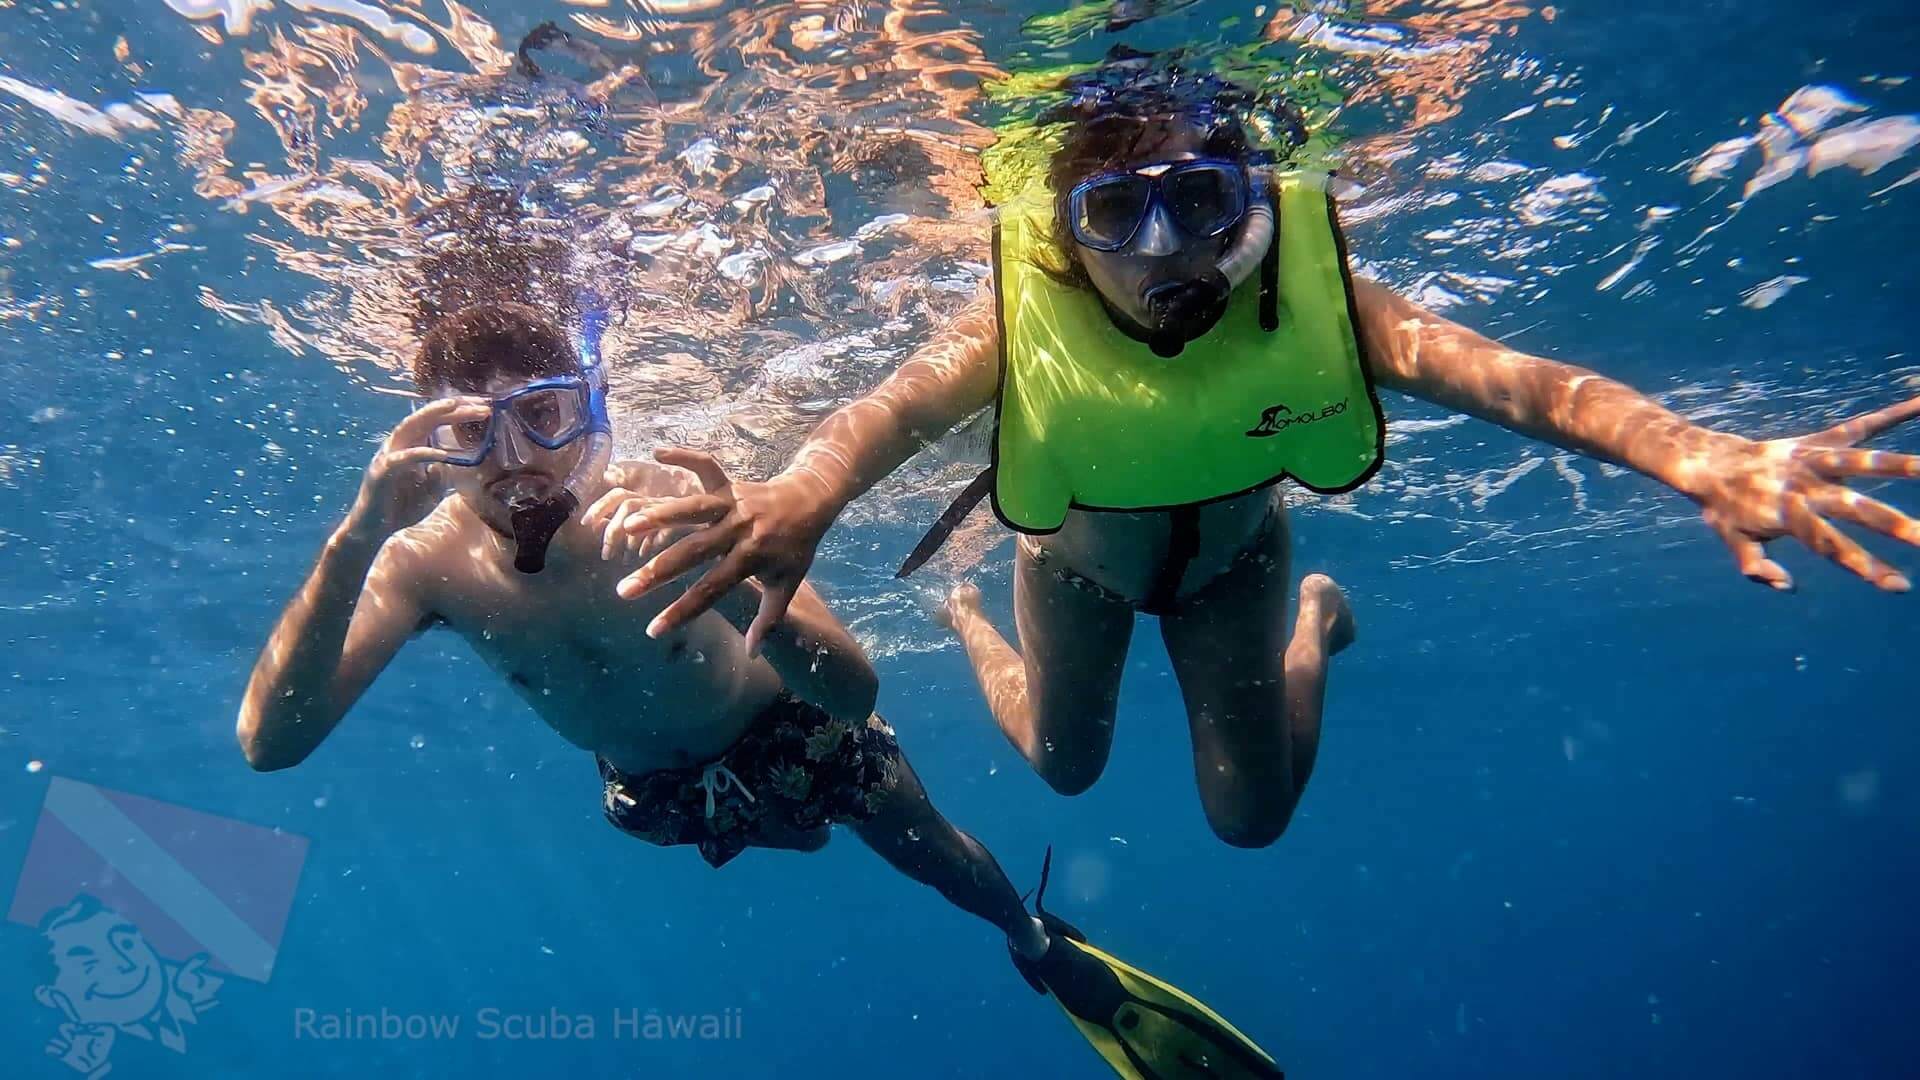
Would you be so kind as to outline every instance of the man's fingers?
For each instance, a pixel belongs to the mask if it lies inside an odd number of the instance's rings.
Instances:
[[[699,451],[673,447],[657,449],[655,453],[656,460],[666,464],[686,469],[694,474],[708,493],[716,493],[729,487],[731,482],[725,471],[711,455]]]
[[[1812,445],[1841,447],[1857,444],[1920,415],[1920,395],[1902,402],[1854,417],[1825,431],[1806,438],[1804,442]]]
[[[636,545],[640,562],[644,563],[658,553],[666,549],[679,538],[688,534],[685,530],[673,529],[663,529],[637,534]]]
[[[1710,514],[1707,522],[1731,550],[1737,561],[1740,572],[1749,579],[1781,591],[1790,591],[1794,588],[1791,576],[1774,561],[1766,557],[1763,546],[1759,541],[1720,521]]]
[[[492,410],[491,400],[483,397],[464,395],[435,400],[412,412],[395,427],[390,441],[397,444],[414,445],[424,442],[434,428],[445,424],[490,418]]]
[[[590,524],[624,500],[634,496],[627,488],[617,486],[610,489],[591,504],[581,518],[582,524]]]
[[[712,525],[723,519],[733,509],[732,499],[717,495],[695,495],[680,497],[660,502],[627,519],[625,527],[629,532],[641,532],[677,526]]]
[[[623,599],[632,600],[675,580],[729,545],[729,538],[719,530],[708,528],[683,538],[619,583],[615,591]]]
[[[1888,505],[1863,494],[1837,486],[1809,495],[1813,506],[1821,513],[1855,523],[1911,545],[1920,546],[1920,522]]]
[[[757,613],[745,634],[745,642],[749,655],[758,655],[759,650],[767,635],[778,626],[799,589],[799,582],[772,584],[763,581],[762,595]]]
[[[418,446],[389,451],[387,455],[387,463],[389,467],[406,466],[423,463],[430,464],[443,463],[448,460],[447,452],[431,446]]]
[[[1907,579],[1891,566],[1878,559],[1829,523],[1821,519],[1804,500],[1793,498],[1787,504],[1786,521],[1791,533],[1818,554],[1835,562],[1882,590],[1903,592],[1911,588]]]
[[[1920,478],[1920,456],[1867,449],[1836,448],[1805,450],[1800,456],[1801,460],[1816,471],[1831,479],[1858,477]]]
[[[657,638],[678,628],[709,609],[727,592],[742,582],[749,574],[745,557],[736,551],[724,559],[650,622],[646,631],[649,637]]]
[[[627,538],[622,528],[633,504],[629,500],[614,507],[603,531],[601,557],[604,561],[611,559],[617,546],[624,546]]]

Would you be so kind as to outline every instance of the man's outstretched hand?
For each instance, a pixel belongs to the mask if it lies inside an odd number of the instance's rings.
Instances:
[[[1856,445],[1920,415],[1920,396],[1803,437],[1758,441],[1724,435],[1705,445],[1697,462],[1684,465],[1681,489],[1701,505],[1704,519],[1733,551],[1743,575],[1783,591],[1794,587],[1789,574],[1764,554],[1764,543],[1789,535],[1883,590],[1903,592],[1912,588],[1908,578],[1838,530],[1831,520],[1846,521],[1920,547],[1920,521],[1846,486],[1857,478],[1920,478],[1920,456],[1865,449]]]
[[[778,624],[805,579],[818,546],[840,509],[825,496],[824,487],[799,474],[782,474],[765,483],[733,482],[710,454],[671,447],[655,451],[657,461],[691,471],[702,485],[703,493],[665,500],[624,518],[621,527],[632,535],[685,527],[694,528],[617,585],[618,596],[631,600],[673,582],[709,560],[719,559],[695,584],[651,621],[646,632],[655,638],[670,632],[703,613],[750,576],[757,579],[763,592],[758,612],[745,636],[749,651],[756,651],[768,632]]]

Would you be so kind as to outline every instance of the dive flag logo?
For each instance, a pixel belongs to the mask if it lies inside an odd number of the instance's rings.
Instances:
[[[52,778],[7,917],[12,922],[37,928],[50,913],[73,903],[78,896],[90,896],[133,923],[160,956],[178,958],[206,954],[208,967],[263,984],[270,978],[308,848],[307,838],[59,777]]]

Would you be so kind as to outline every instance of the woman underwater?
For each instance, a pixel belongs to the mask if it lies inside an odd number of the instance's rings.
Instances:
[[[830,415],[776,477],[666,501],[611,524],[638,534],[667,527],[693,530],[620,584],[622,596],[639,597],[716,558],[703,577],[652,623],[656,634],[684,624],[749,575],[766,587],[750,644],[777,620],[841,509],[922,448],[982,408],[997,408],[993,466],[943,518],[908,567],[923,561],[983,493],[1018,537],[1014,578],[1018,652],[982,615],[977,588],[960,585],[942,617],[960,635],[1000,729],[1043,779],[1066,795],[1090,788],[1109,758],[1121,671],[1137,611],[1156,615],[1187,707],[1198,787],[1210,826],[1229,845],[1265,847],[1284,831],[1315,761],[1328,659],[1353,639],[1353,620],[1338,586],[1321,574],[1302,580],[1296,618],[1286,624],[1290,532],[1277,482],[1289,477],[1320,493],[1356,489],[1380,466],[1383,424],[1374,388],[1381,385],[1652,477],[1695,501],[1747,577],[1784,591],[1792,582],[1762,544],[1789,535],[1884,590],[1907,591],[1909,580],[1834,527],[1835,519],[1920,545],[1920,522],[1845,486],[1854,477],[1920,477],[1920,457],[1856,448],[1857,443],[1920,414],[1919,397],[1802,438],[1757,441],[1695,425],[1633,389],[1581,368],[1514,351],[1352,274],[1325,175],[1264,169],[1246,131],[1251,97],[1210,76],[1136,69],[1083,82],[1075,100],[1050,118],[1065,123],[1044,175],[998,209],[992,287],[872,392]]]

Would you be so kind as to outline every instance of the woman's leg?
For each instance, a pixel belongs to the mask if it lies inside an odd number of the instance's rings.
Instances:
[[[1046,782],[1062,794],[1075,795],[1089,788],[1102,773],[1110,752],[1120,679],[1135,616],[1128,604],[1075,585],[1036,563],[1024,541],[1016,545],[1015,612],[1021,652],[1011,647],[981,611],[980,590],[968,583],[957,588],[947,602],[944,619],[960,636],[995,720],[1007,738]]]
[[[1228,844],[1244,847],[1267,847],[1283,832],[1310,775],[1319,744],[1327,660],[1353,641],[1353,619],[1339,587],[1326,575],[1310,575],[1301,582],[1299,611],[1289,635],[1286,617],[1290,535],[1283,522],[1275,522],[1261,546],[1195,594],[1182,599],[1160,625],[1188,711],[1197,783],[1210,826]]]

